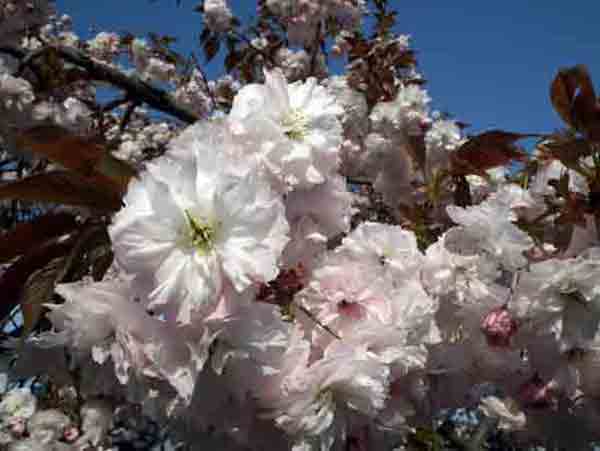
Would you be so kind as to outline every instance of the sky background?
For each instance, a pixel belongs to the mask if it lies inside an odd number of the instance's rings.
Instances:
[[[451,113],[457,119],[472,125],[471,132],[495,128],[526,132],[550,132],[562,126],[561,121],[552,109],[549,99],[549,85],[559,67],[586,63],[600,91],[600,35],[595,30],[600,14],[600,2],[579,0],[568,3],[561,0],[484,2],[480,0],[446,1],[390,0],[389,4],[398,11],[398,30],[411,35],[414,48],[418,51],[419,68],[428,80],[428,90],[433,100],[434,108]],[[73,16],[76,32],[85,38],[95,31],[128,31],[141,36],[151,31],[176,36],[179,40],[177,47],[179,51],[199,53],[198,36],[201,30],[200,16],[192,11],[198,0],[181,0],[181,6],[176,7],[176,0],[56,0],[59,11]],[[230,7],[242,18],[253,16],[256,0],[229,0]],[[207,67],[208,76],[219,76],[220,68],[214,65]]]

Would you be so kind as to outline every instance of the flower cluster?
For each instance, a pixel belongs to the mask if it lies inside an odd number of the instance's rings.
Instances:
[[[593,344],[594,332],[580,329],[586,305],[595,303],[593,270],[598,264],[593,251],[572,261],[550,260],[532,265],[526,274],[526,254],[535,243],[513,223],[520,217],[537,213],[531,194],[516,185],[504,184],[477,206],[447,206],[447,217],[456,224],[423,252],[414,232],[398,226],[366,221],[350,231],[353,198],[339,174],[344,125],[362,115],[361,110],[345,111],[335,98],[349,99],[343,84],[333,80],[327,90],[313,79],[289,84],[280,70],[265,72],[265,84],[248,84],[237,93],[229,115],[195,124],[173,139],[164,155],[147,163],[139,178],[131,182],[121,210],[114,217],[109,228],[116,265],[109,278],[101,282],[79,282],[59,285],[56,290],[67,302],[51,306],[49,317],[56,329],[40,338],[48,346],[65,346],[75,350],[81,365],[98,365],[108,373],[86,389],[92,394],[125,389],[127,398],[168,415],[193,411],[192,430],[216,430],[228,440],[259,448],[262,439],[251,433],[259,420],[269,439],[299,449],[332,449],[346,436],[369,444],[406,431],[410,418],[425,414],[433,402],[448,408],[466,403],[469,384],[482,379],[507,395],[527,397],[524,387],[539,377],[542,366],[536,364],[540,340],[555,340],[558,352]],[[412,124],[426,121],[426,95],[414,87],[400,90],[396,101],[372,110],[370,135],[392,140],[420,132]],[[460,135],[452,122],[439,120],[424,136],[431,153],[452,152]],[[503,427],[522,426],[524,413],[509,413],[501,398],[470,395],[486,414],[500,418]],[[563,382],[552,379],[561,366],[548,368],[546,399],[551,400]],[[432,371],[449,384],[443,395],[427,384]],[[520,279],[515,286],[506,286],[507,275]],[[154,387],[150,393],[132,389],[137,385]],[[341,234],[345,236],[337,247],[327,246]],[[520,356],[523,346],[531,352],[526,361]],[[581,302],[569,301],[569,296],[581,296]],[[362,437],[368,424],[369,440]]]
[[[201,7],[206,28],[200,39],[209,57],[225,42],[227,75],[209,82],[194,58],[185,61],[169,47],[169,38],[151,35],[149,40],[104,31],[85,41],[71,31],[69,17],[54,17],[45,2],[26,2],[40,8],[31,10],[0,0],[0,15],[41,27],[38,34],[16,31],[6,40],[21,45],[0,58],[0,144],[7,157],[19,155],[19,175],[76,175],[72,179],[118,191],[117,201],[102,209],[55,185],[45,194],[83,203],[65,233],[62,222],[39,250],[69,249],[29,274],[19,295],[39,295],[23,312],[34,333],[29,338],[5,343],[21,355],[11,371],[23,377],[46,373],[59,387],[75,387],[80,405],[65,412],[38,401],[27,389],[13,389],[0,401],[0,440],[16,449],[74,449],[117,445],[110,423],[134,415],[133,406],[198,449],[326,451],[335,450],[395,449],[424,438],[418,433],[437,421],[440,412],[466,407],[485,423],[532,444],[552,433],[554,421],[570,420],[573,436],[597,439],[600,345],[600,251],[597,226],[600,173],[597,146],[586,141],[595,131],[544,137],[523,169],[509,164],[526,157],[514,143],[525,135],[494,131],[466,139],[459,123],[434,111],[405,36],[390,36],[394,14],[377,1],[373,37],[356,32],[366,1],[260,1],[260,23],[246,40],[225,0],[206,0]],[[328,77],[325,36],[334,38],[332,52],[349,58],[345,73]],[[100,103],[93,76],[126,92],[124,96]],[[43,259],[36,254],[15,262],[33,266]],[[557,78],[575,83],[581,67]],[[59,62],[59,46],[69,47],[64,68]],[[48,41],[58,54],[38,52]],[[33,50],[36,57],[19,61],[18,55]],[[558,106],[585,104],[570,98]],[[2,180],[11,181],[18,175],[2,173]],[[554,441],[571,446],[568,435]],[[580,128],[585,114],[571,124]]]
[[[330,18],[339,22],[344,29],[352,30],[360,27],[361,17],[365,10],[367,3],[363,0],[329,0],[325,1],[303,0],[265,0],[264,5],[270,12],[280,17],[287,24],[289,39],[295,44],[308,44],[314,40],[320,24]]]

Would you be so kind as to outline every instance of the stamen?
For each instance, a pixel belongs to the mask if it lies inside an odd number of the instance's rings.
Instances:
[[[293,140],[300,141],[305,137],[308,132],[308,117],[299,109],[294,109],[281,121],[281,125],[284,127],[286,136]]]
[[[216,231],[215,227],[207,221],[204,221],[195,217],[187,209],[183,211],[188,221],[189,231],[188,229],[191,245],[197,249],[200,253],[205,254],[212,250],[214,243]]]

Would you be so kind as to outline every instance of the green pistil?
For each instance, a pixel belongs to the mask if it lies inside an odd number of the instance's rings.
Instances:
[[[187,219],[190,233],[191,243],[200,253],[205,254],[212,250],[215,238],[215,228],[209,223],[198,219],[192,216],[188,210],[183,210]]]
[[[291,139],[297,141],[301,141],[306,135],[308,131],[308,119],[302,111],[298,109],[294,109],[282,120],[281,125],[284,127],[286,136]]]

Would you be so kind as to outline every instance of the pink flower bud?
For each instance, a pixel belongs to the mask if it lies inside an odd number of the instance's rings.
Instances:
[[[496,347],[509,347],[511,338],[517,331],[517,323],[512,317],[510,313],[504,305],[502,307],[494,309],[485,316],[481,324],[481,328],[487,339],[488,345]]]
[[[70,443],[74,441],[79,437],[80,433],[79,429],[76,427],[72,426],[65,428],[63,435],[65,440]]]

